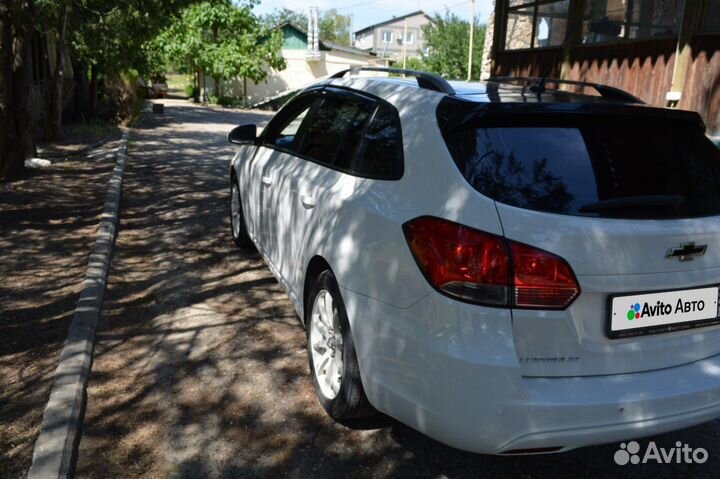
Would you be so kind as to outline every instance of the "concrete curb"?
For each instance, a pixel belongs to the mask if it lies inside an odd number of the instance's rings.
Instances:
[[[73,477],[86,402],[86,390],[92,363],[96,329],[99,318],[115,240],[121,201],[123,175],[126,161],[128,137],[127,130],[123,135],[116,156],[116,164],[111,176],[105,204],[98,231],[95,245],[90,257],[83,287],[56,371],[48,403],[44,412],[40,433],[35,443],[32,463],[27,479],[56,479]]]

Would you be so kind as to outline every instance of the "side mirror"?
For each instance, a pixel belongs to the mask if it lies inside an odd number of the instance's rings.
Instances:
[[[227,138],[230,143],[237,144],[249,144],[254,143],[257,139],[257,126],[254,124],[244,124],[246,125],[241,125],[234,128],[229,132]]]

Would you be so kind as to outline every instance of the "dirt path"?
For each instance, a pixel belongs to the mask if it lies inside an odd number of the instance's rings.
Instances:
[[[30,172],[21,180],[0,184],[0,478],[15,478],[24,476],[29,468],[34,444],[38,433],[53,376],[79,295],[106,194],[109,174],[114,165],[113,151],[117,144],[111,143],[93,153],[98,161],[88,160],[60,161],[45,169]]]
[[[308,376],[304,333],[288,300],[259,257],[239,252],[230,240],[227,204],[227,172],[232,150],[223,137],[232,126],[244,122],[265,122],[267,114],[197,108],[185,102],[166,101],[166,113],[133,134],[125,180],[125,194],[120,229],[104,312],[105,328],[99,335],[77,477],[87,478],[282,477],[431,477],[600,477],[605,476],[672,477],[686,466],[616,466],[612,460],[617,444],[555,456],[521,458],[476,456],[448,448],[388,419],[351,428],[331,422],[316,401]],[[668,448],[678,439],[709,450],[711,459],[707,465],[691,468],[696,477],[716,477],[720,461],[719,426],[715,423],[655,439]]]

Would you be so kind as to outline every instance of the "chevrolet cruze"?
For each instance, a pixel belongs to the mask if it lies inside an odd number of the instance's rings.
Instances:
[[[498,79],[485,83],[451,83],[429,73],[404,72],[407,76],[372,77],[344,71],[303,91],[286,104],[257,137],[255,124],[238,126],[228,137],[239,146],[230,168],[232,236],[239,247],[256,247],[288,294],[307,331],[309,366],[319,401],[331,417],[340,420],[381,412],[451,446],[474,452],[494,454],[545,453],[657,434],[720,417],[720,320],[717,313],[720,282],[720,153],[704,135],[704,125],[696,113],[650,107],[625,92],[601,85],[571,84],[564,89],[545,88],[549,84],[572,83],[537,79]]]

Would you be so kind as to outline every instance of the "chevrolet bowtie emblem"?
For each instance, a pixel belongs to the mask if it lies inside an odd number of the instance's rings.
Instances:
[[[695,257],[704,255],[707,249],[707,245],[697,245],[693,242],[682,244],[679,248],[672,248],[667,251],[666,258],[677,258],[680,262],[688,261],[692,261]]]

